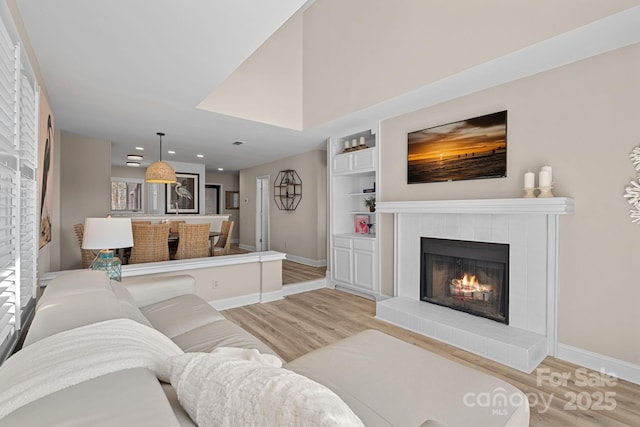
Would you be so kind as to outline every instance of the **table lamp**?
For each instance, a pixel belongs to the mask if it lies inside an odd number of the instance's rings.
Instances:
[[[99,250],[98,254],[92,263],[90,268],[94,270],[101,270],[106,271],[111,280],[121,281],[121,262],[119,258],[115,257],[112,249],[133,247],[133,238],[130,218],[108,218],[86,218],[84,229],[82,248],[87,249]]]

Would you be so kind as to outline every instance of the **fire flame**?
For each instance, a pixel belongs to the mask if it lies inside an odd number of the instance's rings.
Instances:
[[[452,284],[461,290],[466,291],[487,291],[489,287],[485,285],[480,284],[478,280],[475,275],[470,275],[465,273],[462,279],[453,279]]]
[[[450,286],[450,294],[457,298],[478,300],[481,301],[490,301],[493,297],[492,285],[481,285],[475,275],[471,275],[464,273],[463,279],[452,279]]]
[[[461,283],[463,287],[467,287],[474,288],[479,290],[480,289],[480,285],[476,278],[476,276],[472,276],[469,278],[467,274],[464,274],[464,276]]]

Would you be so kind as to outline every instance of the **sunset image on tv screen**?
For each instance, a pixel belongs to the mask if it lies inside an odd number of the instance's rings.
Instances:
[[[482,116],[413,132],[408,134],[408,183],[418,183],[452,181],[485,178],[506,177],[506,146],[507,110]]]

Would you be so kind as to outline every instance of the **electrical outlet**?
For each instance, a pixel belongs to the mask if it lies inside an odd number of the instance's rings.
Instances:
[[[217,289],[219,285],[219,282],[216,280],[212,280],[211,284],[212,288],[213,289]]]
[[[284,249],[288,248],[287,247],[287,243],[288,242],[284,241]]]

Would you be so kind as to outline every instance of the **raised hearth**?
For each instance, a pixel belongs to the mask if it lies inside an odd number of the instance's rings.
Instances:
[[[395,213],[394,282],[395,297],[377,302],[377,318],[384,320],[499,362],[526,372],[531,372],[548,355],[554,355],[556,345],[557,247],[558,215],[573,213],[573,200],[566,198],[544,199],[493,199],[420,202],[378,202],[378,212]],[[422,237],[505,244],[509,244],[509,266],[508,325],[422,301],[420,293],[420,246]]]

